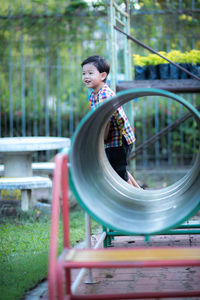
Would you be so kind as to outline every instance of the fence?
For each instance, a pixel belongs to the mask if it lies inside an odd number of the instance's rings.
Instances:
[[[81,83],[81,61],[89,55],[96,53],[108,57],[107,36],[107,8],[103,5],[97,7],[73,7],[64,5],[64,1],[57,1],[57,5],[52,8],[29,0],[25,6],[15,4],[15,0],[7,3],[2,2],[0,14],[1,42],[0,54],[2,59],[0,65],[0,136],[27,136],[31,135],[46,136],[62,136],[71,137],[78,123],[88,110],[87,91]],[[173,1],[174,5],[179,2],[178,8],[169,6],[170,1],[160,1],[166,5],[162,7],[155,7],[155,1],[149,1],[151,8],[131,3],[131,28],[133,35],[157,50],[169,50],[177,47],[184,51],[193,48],[199,49],[200,43],[197,28],[199,24],[199,1]],[[158,166],[165,162],[170,165],[174,162],[182,165],[190,162],[196,150],[197,131],[193,122],[189,121],[176,130],[137,157],[137,164],[146,167],[151,166]],[[165,126],[185,112],[183,108],[179,107],[174,108],[171,103],[165,103],[160,99],[146,99],[135,104],[134,115],[137,140],[137,145]],[[199,104],[199,95],[183,95],[194,104]],[[132,45],[132,53],[145,54],[136,45]],[[119,64],[119,72],[123,77],[124,67]],[[119,42],[118,59],[120,60],[121,47],[124,47]],[[193,20],[187,18],[191,15]],[[169,17],[174,22],[169,22]],[[187,16],[185,21],[183,15]],[[180,25],[184,23],[184,28]]]

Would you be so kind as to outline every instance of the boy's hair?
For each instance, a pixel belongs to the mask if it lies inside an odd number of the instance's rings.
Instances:
[[[100,73],[106,72],[108,77],[108,75],[110,70],[110,66],[106,59],[98,55],[95,55],[91,56],[84,60],[81,64],[82,68],[85,64],[89,64],[90,63],[94,65]],[[106,81],[106,77],[104,81]]]

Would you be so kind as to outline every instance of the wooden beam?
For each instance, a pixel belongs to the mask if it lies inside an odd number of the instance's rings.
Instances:
[[[176,93],[200,93],[200,83],[198,80],[194,79],[182,79],[178,80],[175,79],[171,80],[142,80],[126,81],[122,81],[118,83],[117,82],[117,86],[116,90],[117,92],[129,89],[144,88],[152,88],[161,89]]]

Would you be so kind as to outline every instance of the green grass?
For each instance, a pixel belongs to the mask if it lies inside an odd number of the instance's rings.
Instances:
[[[22,298],[25,292],[34,287],[37,283],[46,278],[47,274],[50,230],[50,217],[37,210],[34,210],[28,213],[21,213],[16,217],[2,218],[0,224],[0,300],[17,300]],[[72,246],[84,239],[85,235],[84,218],[84,213],[79,207],[70,213],[70,237]],[[59,229],[59,253],[62,249],[62,223],[60,220]],[[94,231],[99,227],[97,223],[92,222],[92,227]]]

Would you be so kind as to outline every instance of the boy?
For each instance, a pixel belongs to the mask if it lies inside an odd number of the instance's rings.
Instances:
[[[104,137],[105,143],[105,149],[107,157],[111,165],[121,178],[122,178],[130,184],[136,187],[140,187],[131,175],[127,170],[128,158],[135,140],[135,136],[124,111],[122,107],[119,107],[116,112],[112,115],[106,128]],[[110,67],[108,63],[103,57],[96,55],[89,57],[82,62],[82,81],[88,88],[93,89],[89,99],[91,110],[95,107],[100,103],[116,95],[106,84],[106,80],[110,70]]]

